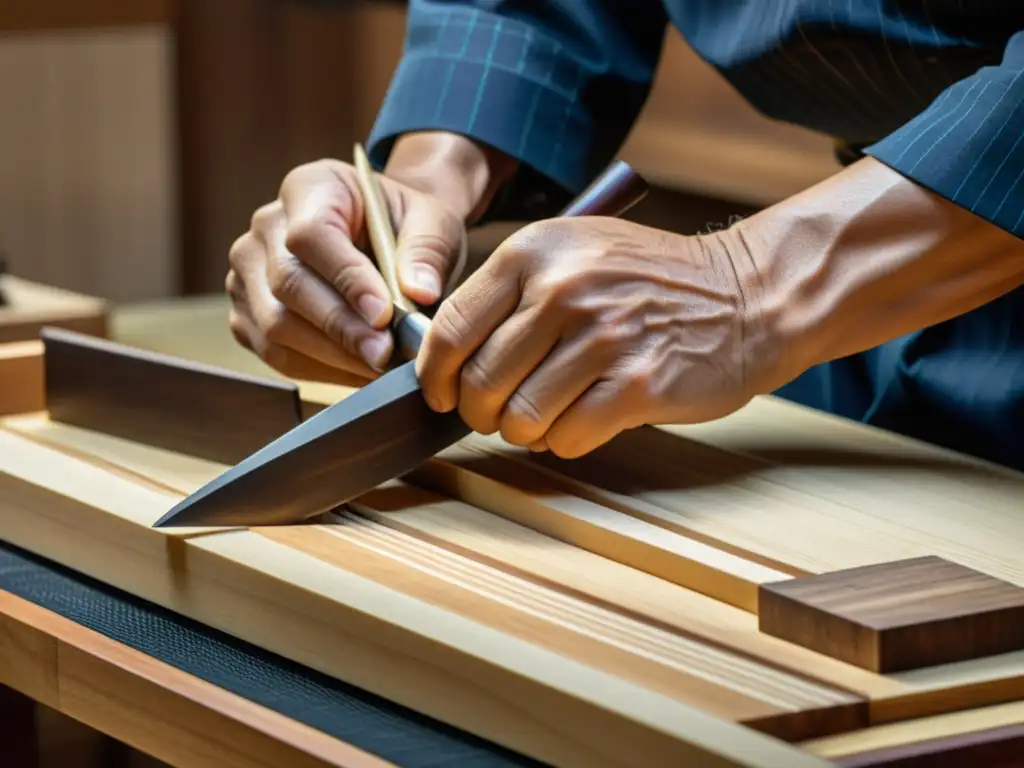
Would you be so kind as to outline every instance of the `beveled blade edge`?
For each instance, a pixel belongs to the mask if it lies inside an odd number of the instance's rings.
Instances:
[[[390,404],[414,393],[422,397],[420,386],[415,374],[414,361],[409,361],[396,368],[342,400],[311,417],[227,470],[181,501],[154,523],[152,527],[170,527],[216,525],[249,525],[246,521],[221,523],[223,516],[207,519],[201,515],[203,502],[211,499],[252,475],[267,470],[275,463],[291,455],[296,451],[364,418],[374,416]],[[252,521],[252,515],[243,515]]]

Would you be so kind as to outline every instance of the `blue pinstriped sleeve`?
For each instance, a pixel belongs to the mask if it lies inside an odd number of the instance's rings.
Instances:
[[[950,86],[921,114],[882,140],[866,148],[865,153],[873,156],[909,178],[1019,237],[1024,237],[1024,32],[1019,32],[1010,39],[1001,65],[982,68],[973,75]]]
[[[633,124],[649,92],[667,21],[661,2],[606,0],[548,0],[544,2],[503,2],[499,0],[412,0],[409,4],[404,52],[367,143],[371,162],[382,168],[395,138],[408,131],[431,129],[460,133],[497,148],[519,159],[525,166],[514,198],[532,194],[543,196],[546,187],[565,195],[577,193],[612,160]]]

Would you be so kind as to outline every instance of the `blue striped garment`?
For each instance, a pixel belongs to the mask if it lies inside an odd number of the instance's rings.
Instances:
[[[415,129],[442,129],[466,134],[518,157],[524,166],[488,216],[530,219],[552,214],[610,162],[636,120],[650,89],[669,23],[753,105],[767,116],[817,130],[838,140],[843,160],[869,154],[911,179],[1019,237],[1024,232],[1024,2],[1019,0],[541,0],[410,0],[405,50],[368,142],[372,161],[381,168],[396,136]],[[814,368],[778,393],[784,397],[1024,469],[1024,293],[1019,290],[960,318],[909,335],[861,355]]]

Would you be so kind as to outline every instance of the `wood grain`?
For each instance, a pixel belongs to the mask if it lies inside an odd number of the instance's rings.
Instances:
[[[764,665],[740,655],[632,618],[610,607],[599,606],[406,535],[361,514],[346,513],[335,517],[332,525],[263,528],[258,533],[407,594],[471,618],[503,632],[609,672],[723,718],[739,722],[787,740],[797,740],[809,732],[842,732],[866,723],[867,708],[860,698]],[[404,507],[432,506],[442,513],[462,506],[457,502],[437,498],[407,486],[391,488],[408,499]]]
[[[103,338],[107,335],[109,308],[108,303],[103,300],[18,278],[8,274],[0,277],[7,300],[6,304],[0,307],[0,344],[37,339],[43,326],[51,326]]]
[[[244,768],[270,768],[284,765],[308,768],[388,768],[389,763],[148,656],[9,593],[0,591],[0,640],[11,634],[20,638],[23,651],[17,657],[20,670],[11,665],[0,665],[0,683],[18,686],[29,669],[46,681],[45,687],[30,686],[25,692],[56,710],[170,764],[200,768],[217,768],[228,765]]]
[[[933,556],[860,567],[821,575],[761,585],[759,623],[761,631],[873,671],[890,673],[1024,650],[1024,589],[943,559]]]
[[[908,760],[910,765],[955,764],[948,762],[950,758],[962,759],[959,765],[990,765],[978,760],[984,754],[972,753],[975,748],[981,751],[991,750],[998,760],[1008,758],[1022,759],[1018,735],[1024,726],[1024,700],[1011,703],[950,713],[877,726],[802,743],[805,749],[842,765],[862,761],[869,765],[902,764],[901,760]]]
[[[700,765],[802,768],[827,764],[801,750],[565,656],[524,641],[248,531],[225,531],[190,537],[172,537],[149,527],[167,508],[168,495],[0,429],[0,531],[8,541],[301,663],[544,761],[569,766]]]
[[[43,335],[47,407],[52,419],[225,463],[235,463],[298,424],[301,414],[297,388],[291,383],[243,375],[56,329],[46,329]]]
[[[0,344],[0,416],[39,411],[45,409],[44,384],[43,346],[39,340],[4,344]]]

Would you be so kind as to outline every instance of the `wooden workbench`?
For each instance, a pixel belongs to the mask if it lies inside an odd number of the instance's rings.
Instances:
[[[725,421],[684,430],[698,443],[678,471],[714,474],[695,486],[687,515],[694,543],[682,559],[644,562],[600,572],[629,579],[643,589],[635,592],[635,610],[690,629],[694,669],[723,651],[733,660],[719,671],[746,686],[754,699],[769,692],[756,675],[770,675],[778,687],[768,698],[789,696],[843,708],[851,690],[868,697],[870,725],[802,741],[802,749],[842,765],[887,765],[862,761],[866,752],[953,738],[945,753],[997,732],[1007,744],[1024,721],[1024,653],[891,675],[875,675],[771,642],[751,631],[758,582],[781,567],[785,578],[923,554],[941,554],[1022,585],[1024,564],[1013,536],[990,537],[989,527],[1010,533],[1017,523],[999,510],[1022,484],[1020,477],[870,429],[764,397]],[[269,659],[259,647],[234,642],[208,628],[11,547],[0,553],[0,584],[5,571],[33,572],[33,586],[21,582],[23,594],[0,594],[0,683],[176,766],[237,765],[356,766],[421,765],[440,758],[444,764],[532,765],[513,752],[411,714],[296,665]],[[227,325],[227,302],[221,296],[118,309],[112,314],[112,337],[128,344],[262,376],[281,378],[232,341]],[[563,556],[590,567],[599,562],[552,539],[535,553],[553,578],[578,590],[613,593],[622,586],[600,582],[596,572],[556,565]],[[666,515],[659,485],[629,499],[606,492],[602,502]],[[286,690],[326,690],[321,705],[282,713]],[[86,624],[80,604],[107,599],[119,620]],[[370,711],[383,730],[369,734],[347,725],[343,712]],[[344,393],[341,388],[301,385],[304,399],[331,403]],[[154,638],[191,637],[178,655],[153,647]],[[231,645],[229,656],[203,668],[204,649]],[[806,674],[831,680],[830,687],[798,682],[792,677],[806,661]],[[68,605],[43,607],[32,596],[69,595]],[[702,592],[682,591],[649,575],[661,568],[667,578]],[[700,560],[701,542],[711,542],[715,560]],[[883,499],[901,503],[899,515],[877,505]],[[685,560],[699,569],[671,574]],[[728,526],[704,512],[720,508]],[[688,601],[658,603],[658,593]],[[660,457],[651,455],[647,464],[656,472]],[[721,650],[700,643],[713,636]],[[752,665],[749,679],[736,664]],[[498,547],[491,558],[512,556]]]

